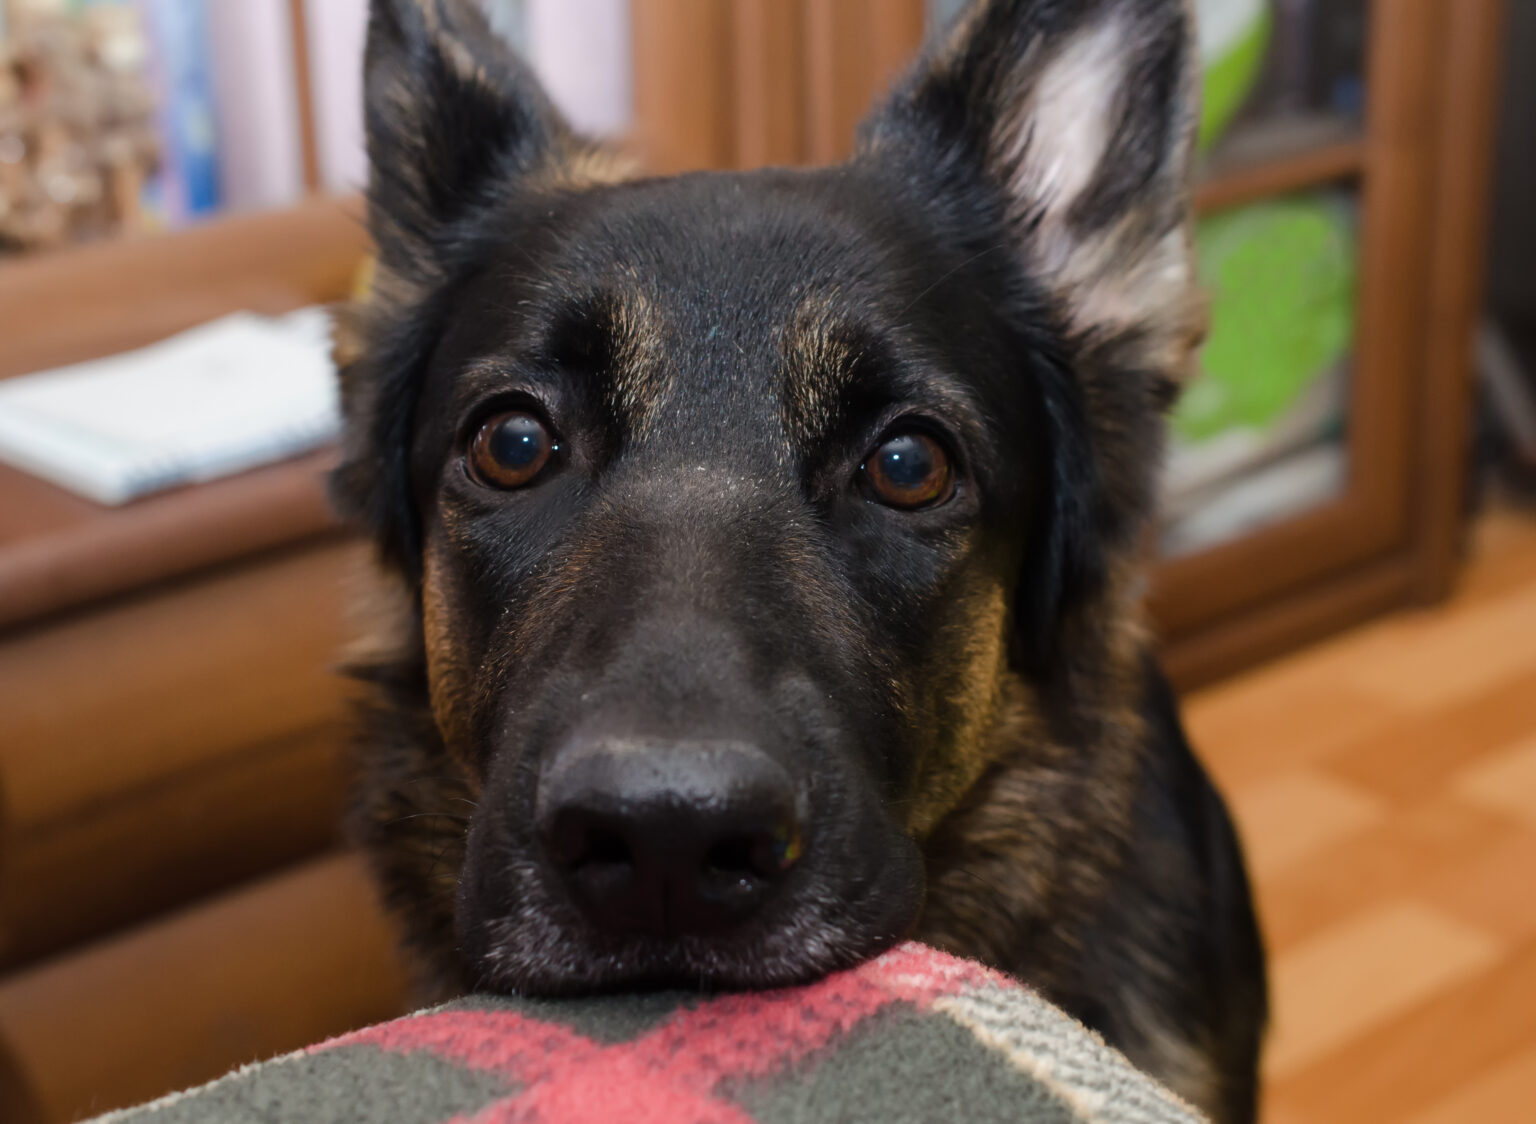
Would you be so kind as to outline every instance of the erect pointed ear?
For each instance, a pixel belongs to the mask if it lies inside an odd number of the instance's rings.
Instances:
[[[1033,276],[1055,295],[1066,326],[1080,342],[1129,331],[1139,335],[1140,362],[1177,384],[1187,372],[1203,323],[1192,279],[1189,180],[1198,107],[1198,58],[1188,0],[976,0],[900,85],[887,105],[866,122],[860,141],[864,156],[913,156],[961,191],[979,181],[1002,209],[1008,233]]]
[[[1050,299],[1064,362],[1033,366],[1049,427],[1051,477],[1040,543],[1018,586],[1017,660],[1045,675],[1060,663],[1058,643],[1066,620],[1112,584],[1117,598],[1133,596],[1126,578],[1152,510],[1162,439],[1161,415],[1191,372],[1206,310],[1194,280],[1190,178],[1198,105],[1199,67],[1189,0],[975,0],[943,39],[935,44],[863,128],[858,159],[896,170],[902,182],[930,195],[944,230],[990,253],[1000,240],[1016,253],[1021,272]],[[1104,633],[1083,617],[1076,626],[1078,636]]]
[[[566,155],[577,142],[528,68],[493,30],[474,0],[372,0],[365,59],[365,127],[370,169],[368,192],[369,220],[385,270],[398,274],[432,269],[444,230],[483,204],[493,184],[504,187]]]
[[[469,266],[463,254],[483,241],[464,237],[465,225],[523,191],[576,189],[623,178],[630,172],[624,161],[573,132],[552,105],[531,71],[492,29],[475,0],[372,0],[365,60],[365,128],[369,159],[368,222],[378,256],[368,297],[344,315],[338,331],[344,430],[342,462],[332,479],[332,493],[339,506],[373,531],[384,558],[412,579],[419,575],[419,534],[408,486],[408,452],[418,375],[435,338],[435,310],[455,273]]]

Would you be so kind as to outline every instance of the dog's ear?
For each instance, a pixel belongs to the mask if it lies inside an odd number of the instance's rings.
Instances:
[[[984,184],[1003,211],[1007,231],[1034,276],[1054,294],[1074,336],[1136,331],[1165,334],[1170,313],[1184,322],[1193,285],[1189,222],[1189,176],[1198,106],[1198,60],[1185,0],[977,0],[927,54],[862,130],[860,152],[916,159],[959,192]],[[1188,337],[1180,337],[1166,354],[1149,355],[1170,378],[1183,376]]]
[[[1039,660],[1057,612],[1099,586],[1116,553],[1134,551],[1151,510],[1162,439],[1161,416],[1191,369],[1204,326],[1204,306],[1194,282],[1189,181],[1198,104],[1198,58],[1186,0],[977,0],[930,49],[861,130],[858,159],[883,167],[931,199],[943,229],[990,252],[999,241],[1013,251],[1029,290],[1046,295],[1060,362],[1033,365],[1029,376],[1042,385],[1052,448],[1044,558],[1019,590],[1020,637]]]
[[[520,192],[578,188],[623,177],[626,170],[601,147],[575,134],[560,116],[525,63],[492,29],[475,0],[372,0],[365,59],[365,130],[370,169],[367,193],[368,225],[375,243],[376,265],[368,298],[343,317],[337,333],[345,430],[342,463],[331,483],[338,505],[373,531],[386,560],[414,578],[420,555],[408,481],[408,456],[417,377],[434,340],[434,309],[456,275],[473,266],[466,253],[481,242],[464,233],[479,217]]]
[[[485,202],[485,195],[557,159],[571,144],[573,136],[529,69],[493,30],[475,0],[372,0],[365,57],[365,128],[370,170],[368,189],[369,223],[384,267],[401,279],[439,270],[451,227]]]

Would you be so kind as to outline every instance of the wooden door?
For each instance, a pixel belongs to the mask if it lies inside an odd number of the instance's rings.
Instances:
[[[632,22],[635,50],[636,143],[649,169],[662,174],[696,169],[832,163],[849,154],[856,124],[919,49],[925,32],[926,6],[922,0],[632,0]]]

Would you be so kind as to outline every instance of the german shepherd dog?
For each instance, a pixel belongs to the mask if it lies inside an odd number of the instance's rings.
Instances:
[[[355,825],[409,943],[438,986],[547,994],[637,987],[764,988],[814,979],[912,936],[1026,980],[1220,1122],[1251,1121],[1266,997],[1262,949],[1237,841],[1221,801],[1192,755],[1142,621],[1140,551],[1153,507],[1165,411],[1192,365],[1205,314],[1192,277],[1189,176],[1198,79],[1190,16],[1181,0],[992,0],[974,5],[864,122],[853,158],[839,167],[645,178],[571,129],[469,0],[374,0],[365,78],[375,285],[341,329],[346,436],[335,492],[376,541],[390,600],[355,671],[366,682]]]

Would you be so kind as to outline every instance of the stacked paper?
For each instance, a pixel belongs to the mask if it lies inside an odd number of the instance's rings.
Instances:
[[[328,315],[319,308],[270,319],[249,313],[235,313],[143,349],[69,367],[0,381],[0,459],[103,504],[116,504],[179,484],[209,480],[316,448],[334,437],[340,424],[336,382],[330,351]]]

